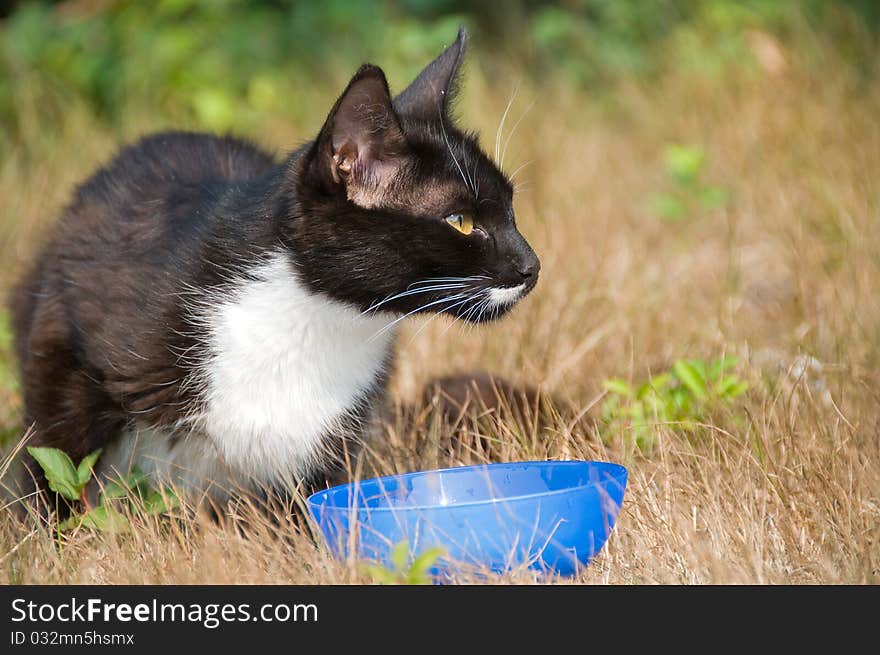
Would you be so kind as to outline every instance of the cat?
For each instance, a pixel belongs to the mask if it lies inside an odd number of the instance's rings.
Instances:
[[[342,453],[370,435],[381,411],[394,359],[395,334],[402,318],[429,311],[480,324],[503,315],[536,286],[541,262],[515,225],[512,183],[480,148],[476,136],[458,128],[451,115],[467,38],[463,28],[455,41],[393,99],[381,68],[361,65],[331,109],[316,138],[278,161],[248,142],[228,136],[173,132],[151,135],[126,148],[78,187],[33,266],[13,295],[12,316],[24,398],[24,422],[33,432],[28,444],[61,448],[75,461],[101,447],[98,475],[108,476],[137,467],[187,490],[221,500],[245,491],[319,484],[341,465]],[[39,496],[47,484],[34,460],[25,457],[26,492]]]

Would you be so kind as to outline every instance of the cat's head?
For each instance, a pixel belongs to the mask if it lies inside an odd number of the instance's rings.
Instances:
[[[539,260],[516,226],[512,204],[513,188],[508,178],[479,147],[476,137],[457,128],[450,114],[467,36],[462,29],[454,42],[393,100],[384,75],[380,68],[366,64],[359,69],[333,107],[317,138],[291,168],[296,190],[296,215],[287,227],[285,237],[292,243],[304,281],[316,290],[366,309],[404,313],[444,312],[476,323],[502,315],[533,289],[538,279]]]

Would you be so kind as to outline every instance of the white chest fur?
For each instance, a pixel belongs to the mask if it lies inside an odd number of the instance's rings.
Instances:
[[[393,336],[390,330],[376,336],[390,321],[387,316],[363,315],[353,307],[311,293],[303,286],[285,255],[278,254],[253,272],[255,280],[241,283],[235,293],[209,309],[206,317],[211,355],[203,369],[206,406],[203,419],[207,433],[228,465],[263,482],[306,472],[320,454],[322,437],[339,426],[339,422],[369,389],[383,368]]]
[[[151,449],[154,458],[157,451],[176,461],[150,464],[135,456],[137,463],[158,473],[167,470],[178,471],[177,481],[188,486],[204,487],[205,480],[189,480],[181,471],[226,473],[227,480],[217,483],[280,483],[292,481],[308,472],[319,460],[324,449],[323,438],[335,430],[370,389],[382,371],[395,335],[393,330],[381,331],[394,319],[386,315],[364,315],[351,306],[314,294],[304,287],[286,256],[278,253],[250,272],[252,279],[239,281],[232,292],[198,303],[196,322],[207,335],[208,355],[194,379],[202,394],[203,406],[179,435],[177,447]],[[207,437],[211,447],[192,448],[186,442]],[[140,440],[163,439],[162,433],[140,431]],[[201,461],[184,461],[195,456]],[[147,451],[147,443],[137,449]]]

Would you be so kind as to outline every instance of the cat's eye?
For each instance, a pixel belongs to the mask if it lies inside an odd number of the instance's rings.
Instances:
[[[473,218],[468,214],[457,212],[459,213],[453,213],[446,217],[446,222],[463,234],[470,235],[474,229]]]

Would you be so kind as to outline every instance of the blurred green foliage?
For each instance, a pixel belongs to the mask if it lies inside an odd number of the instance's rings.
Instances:
[[[5,308],[0,308],[0,447],[5,446],[19,435],[17,416],[17,408],[10,400],[17,395],[19,387],[13,366],[13,335],[9,318],[9,313]]]
[[[369,59],[382,63],[397,80],[407,78],[453,37],[458,24],[470,26],[476,47],[494,51],[496,61],[512,64],[542,80],[562,75],[570,82],[600,87],[627,75],[655,75],[673,67],[693,67],[716,74],[751,60],[744,36],[751,30],[765,30],[782,39],[803,24],[824,32],[837,32],[842,50],[857,42],[844,36],[855,28],[875,35],[880,24],[880,3],[870,0],[573,0],[540,1],[388,0],[378,3],[349,0],[302,1],[262,0],[159,0],[155,2],[72,0],[64,2],[14,2],[0,21],[0,120],[3,140],[13,142],[28,131],[51,128],[73,104],[112,124],[134,107],[146,113],[215,130],[248,127],[267,114],[296,117],[304,103],[291,102],[316,86],[326,91],[328,83],[341,85],[360,62]]]
[[[15,376],[11,366],[5,363],[12,361],[13,341],[13,335],[8,310],[0,307],[0,389],[8,389],[13,390],[17,389],[17,384]]]
[[[651,199],[654,210],[660,217],[673,221],[681,221],[695,216],[699,213],[723,207],[728,202],[729,192],[725,187],[706,183],[703,178],[706,161],[705,151],[701,147],[673,144],[666,147],[664,155],[665,167],[668,180],[665,191],[657,194]]]
[[[367,564],[363,566],[364,572],[371,577],[376,584],[391,585],[426,585],[431,584],[433,580],[431,570],[445,551],[441,548],[436,547],[425,550],[415,557],[411,552],[408,540],[404,540],[396,544],[391,551],[391,567],[380,564]]]
[[[664,425],[677,432],[692,432],[715,413],[732,405],[737,398],[747,391],[749,385],[732,371],[738,362],[735,357],[725,356],[713,361],[695,360],[677,360],[670,370],[652,376],[644,382],[634,385],[618,378],[606,380],[603,385],[607,393],[602,409],[602,439],[610,442],[617,434],[646,452],[651,450],[656,426]]]

